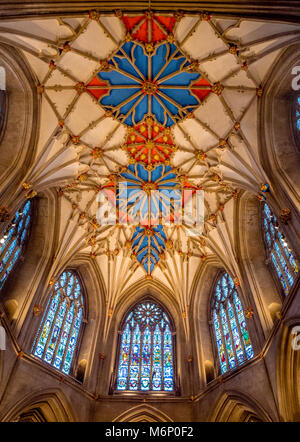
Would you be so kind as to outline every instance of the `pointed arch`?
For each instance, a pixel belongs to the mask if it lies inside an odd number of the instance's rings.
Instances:
[[[64,394],[60,391],[50,389],[42,392],[35,392],[28,395],[13,405],[13,406],[4,416],[0,421],[9,422],[72,422],[76,421],[73,411]]]
[[[285,421],[300,422],[300,337],[300,316],[295,316],[286,321],[283,326],[280,337],[277,350],[276,374],[278,397],[279,411],[281,418]]]
[[[242,304],[236,287],[234,281],[230,275],[223,270],[217,277],[211,299],[210,310],[210,317],[212,328],[213,340],[215,344],[215,350],[221,374],[238,367],[254,356],[252,343],[250,338]]]
[[[176,388],[175,377],[175,347],[174,324],[170,315],[164,307],[151,297],[147,296],[137,302],[129,309],[121,322],[116,363],[114,387],[115,391],[120,392],[128,391],[151,392],[159,392],[174,393]]]
[[[73,270],[69,269],[62,272],[58,279],[54,284],[38,331],[32,349],[32,354],[39,358],[66,374],[70,374],[75,353],[78,345],[82,330],[82,321],[85,316],[85,304],[82,285],[78,274]]]
[[[154,407],[150,405],[141,404],[133,407],[127,410],[114,419],[113,418],[113,422],[174,422],[168,415]]]
[[[281,285],[284,294],[288,295],[292,287],[293,286],[299,270],[298,264],[294,256],[294,253],[291,248],[275,215],[272,211],[268,204],[264,202],[262,209],[263,234],[264,238],[267,257]]]
[[[296,79],[296,75],[293,71],[295,67],[299,66],[300,56],[300,47],[299,43],[291,45],[284,50],[271,68],[270,73],[266,79],[262,98],[258,104],[259,142],[260,156],[262,165],[268,176],[278,203],[282,207],[288,207],[292,204],[296,213],[299,206],[300,184],[299,174],[300,160],[299,150],[293,127],[294,120],[293,115],[294,105],[294,100],[298,93],[291,87],[292,80]]]
[[[15,45],[7,44],[1,40],[0,45],[0,50],[1,66],[5,68],[5,77],[0,80],[1,84],[0,89],[5,85],[6,91],[0,95],[5,95],[6,107],[0,139],[0,175],[1,197],[2,202],[9,207],[14,206],[15,198],[14,194],[18,189],[24,177],[24,171],[28,170],[33,163],[37,149],[37,141],[39,122],[40,119],[39,114],[41,102],[38,98],[36,85],[37,79],[26,56]]]
[[[1,290],[13,270],[24,253],[26,247],[30,232],[32,217],[32,201],[27,200],[16,213],[13,220],[6,229],[0,240],[0,290]]]
[[[272,422],[272,420],[268,413],[264,410],[260,404],[248,395],[246,396],[239,392],[233,392],[229,391],[221,394],[217,401],[209,420],[212,422]]]

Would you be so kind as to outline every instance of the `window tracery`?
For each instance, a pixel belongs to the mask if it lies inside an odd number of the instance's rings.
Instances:
[[[119,354],[118,372],[116,386],[116,390],[121,391],[161,391],[172,392],[174,389],[174,347],[170,321],[168,317],[161,307],[151,301],[143,301],[134,307],[127,316],[122,329],[121,342]]]
[[[34,343],[32,351],[33,355],[36,356],[64,373],[68,375],[70,372],[75,351],[78,344],[79,333],[81,329],[84,312],[84,302],[81,284],[78,277],[75,272],[68,270],[62,273],[54,286]]]
[[[215,288],[211,306],[211,310],[213,327],[220,367],[222,374],[237,367],[253,357],[253,349],[242,305],[236,288],[233,279],[227,273],[223,273],[219,278]]]
[[[273,267],[282,286],[285,295],[288,295],[298,273],[298,265],[292,250],[289,245],[285,236],[280,228],[277,218],[266,203],[264,203],[263,210],[263,232],[268,256]]]
[[[13,270],[24,250],[25,244],[29,234],[32,210],[32,201],[28,201],[17,211],[13,220],[4,233],[0,241],[0,289],[2,288],[9,275]]]

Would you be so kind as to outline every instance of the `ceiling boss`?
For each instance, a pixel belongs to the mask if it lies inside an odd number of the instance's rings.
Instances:
[[[192,113],[211,91],[211,85],[197,72],[197,68],[174,43],[164,42],[157,43],[149,49],[148,43],[143,44],[135,41],[124,42],[115,53],[99,71],[96,78],[87,86],[88,90],[98,99],[100,104],[116,118],[123,123],[130,126],[140,123],[146,115],[154,117],[158,123],[167,127],[171,127]],[[105,88],[100,96],[98,90],[102,88],[104,83]],[[101,82],[97,87],[97,81]]]
[[[206,121],[202,111],[213,104],[224,107],[227,116],[232,114],[222,95],[225,87],[210,74],[203,70],[198,54],[191,55],[190,47],[185,44],[193,34],[192,29],[185,35],[185,25],[180,28],[181,13],[158,15],[150,10],[134,15],[117,11],[113,22],[119,22],[124,37],[115,38],[103,24],[99,13],[90,13],[88,27],[98,27],[114,44],[112,52],[106,51],[99,64],[99,58],[93,57],[93,61],[97,63],[86,81],[77,82],[73,87],[77,93],[78,103],[76,109],[92,103],[96,118],[83,130],[74,132],[70,130],[68,117],[59,127],[71,134],[68,142],[73,144],[80,160],[82,170],[75,181],[58,190],[71,203],[73,211],[79,214],[79,225],[85,227],[90,236],[86,242],[91,249],[90,255],[93,259],[104,254],[109,257],[123,255],[130,256],[134,267],[139,264],[146,273],[146,278],[151,278],[155,267],[164,268],[169,256],[177,256],[186,261],[191,257],[206,256],[206,251],[198,246],[202,235],[215,228],[227,202],[233,197],[235,189],[223,181],[219,168],[220,157],[230,148],[228,137],[231,132],[238,133],[239,127],[230,123],[222,136]],[[106,200],[115,213],[108,223],[103,221],[107,211]],[[199,22],[207,26],[210,18],[199,14]],[[51,93],[51,87],[46,85],[44,94]],[[53,86],[59,91],[70,86]],[[70,43],[70,54],[77,43]],[[81,50],[79,45],[74,48],[74,54]],[[93,50],[97,52],[99,39]],[[89,119],[85,111],[81,117]],[[203,201],[199,203],[199,193]],[[100,193],[105,199],[98,198]]]
[[[136,210],[142,221],[143,227],[134,227],[132,239],[133,243],[132,252],[149,275],[151,273],[165,247],[166,236],[163,228],[160,224],[169,201],[167,196],[159,197],[151,192],[165,185],[163,175],[167,175],[166,189],[172,188],[178,180],[177,174],[171,166],[171,158],[177,147],[173,141],[170,127],[190,116],[193,112],[211,91],[211,85],[199,72],[197,64],[189,59],[176,44],[172,31],[176,22],[180,20],[182,14],[176,14],[172,17],[157,16],[150,10],[138,16],[126,16],[119,11],[115,14],[124,22],[127,32],[124,40],[110,58],[102,62],[98,73],[87,86],[87,90],[93,95],[110,116],[127,126],[126,142],[120,147],[129,155],[129,165],[126,172],[120,175],[123,185],[126,184],[130,195],[123,198],[124,192],[116,189],[117,204],[122,214],[126,213],[130,219]],[[159,225],[157,224],[159,205],[162,212]],[[133,168],[133,164],[140,165],[138,169]],[[176,213],[171,203],[171,212]],[[168,169],[157,168],[162,165]],[[179,192],[175,199],[181,198]],[[150,227],[155,223],[157,227]]]

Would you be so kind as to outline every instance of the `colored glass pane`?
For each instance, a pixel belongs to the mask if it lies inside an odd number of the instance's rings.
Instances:
[[[66,374],[70,373],[73,358],[79,333],[81,327],[83,312],[83,299],[81,286],[77,276],[74,272],[68,271],[64,271],[60,276],[58,280],[55,284],[42,320],[33,346],[32,353],[52,366]]]
[[[241,303],[233,280],[227,273],[223,273],[217,282],[214,295],[212,299],[212,320],[219,362],[220,364],[221,374],[242,364],[247,360],[253,358],[253,349],[249,335]]]
[[[29,226],[31,218],[32,209],[32,205],[31,201],[27,201],[22,208],[17,211],[13,220],[4,233],[0,241],[0,290],[17,262],[24,248],[26,240],[29,234]]]
[[[298,264],[290,247],[279,225],[277,218],[272,212],[269,206],[264,202],[263,213],[263,225],[264,235],[267,251],[270,257],[270,260],[275,270],[284,292],[287,295],[294,283],[296,274],[298,273]]]
[[[118,370],[116,384],[116,389],[120,391],[128,390],[133,391],[174,391],[174,368],[173,339],[169,320],[167,316],[158,305],[150,301],[145,301],[135,306],[133,310],[129,313],[124,323],[120,346],[120,352],[118,360]]]
[[[226,312],[222,304],[220,309],[221,319],[225,341],[225,343],[227,354],[230,369],[234,368],[236,364],[235,357],[233,351],[232,342],[229,329]]]
[[[234,303],[237,316],[240,327],[242,337],[244,342],[244,346],[246,351],[247,359],[251,359],[253,357],[254,353],[253,354],[253,349],[250,338],[245,319],[244,313],[242,307],[241,302],[237,294],[237,292],[234,292],[233,301]]]
[[[214,327],[216,336],[216,340],[219,358],[220,361],[221,371],[223,373],[227,371],[227,365],[226,360],[225,351],[223,343],[222,336],[220,329],[219,321],[217,315],[215,310],[213,319],[214,323]]]
[[[296,104],[296,127],[300,132],[300,97],[297,97]]]

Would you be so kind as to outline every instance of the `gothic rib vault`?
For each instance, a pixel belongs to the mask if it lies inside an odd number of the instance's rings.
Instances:
[[[110,322],[119,299],[128,288],[141,279],[153,280],[169,288],[178,301],[185,323],[185,333],[189,334],[188,311],[195,276],[205,260],[214,255],[240,283],[240,270],[235,257],[234,208],[241,191],[250,190],[262,200],[266,198],[269,180],[261,164],[258,142],[257,109],[271,65],[300,32],[299,25],[255,21],[222,19],[206,14],[154,14],[151,10],[134,16],[121,11],[100,15],[94,10],[87,15],[1,22],[0,37],[2,42],[13,45],[21,51],[34,72],[40,101],[40,125],[36,159],[24,178],[23,187],[15,196],[25,195],[28,199],[50,187],[56,187],[59,196],[60,226],[58,247],[50,274],[50,284],[77,254],[86,254],[98,264],[104,281],[107,312],[104,336],[108,333]],[[187,225],[150,225],[155,216],[155,205],[146,190],[156,190],[161,186],[179,192],[184,189],[205,191],[205,221],[202,236],[187,236]],[[97,195],[100,190],[117,192],[117,184],[126,181],[137,198],[128,209],[128,217],[140,210],[147,221],[146,226],[100,225],[96,218],[98,206]]]

